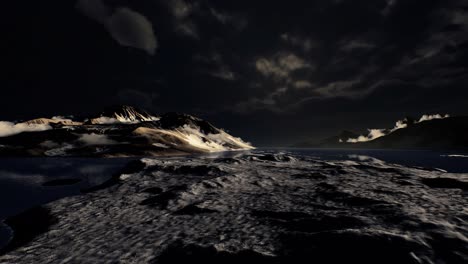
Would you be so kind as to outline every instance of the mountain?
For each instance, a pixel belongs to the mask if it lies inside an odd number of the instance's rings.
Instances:
[[[169,113],[158,116],[131,106],[116,106],[107,109],[99,114],[80,121],[62,118],[41,118],[20,123],[0,122],[0,135],[7,135],[0,138],[0,156],[74,156],[97,157],[151,156],[174,155],[252,149],[253,147],[248,143],[227,133],[204,120],[187,114]]]
[[[368,142],[357,143],[357,147],[367,148],[412,149],[468,149],[468,117],[462,116],[457,117],[451,117],[443,119],[436,119],[417,123],[402,129],[399,129],[387,135]]]
[[[394,128],[390,129],[375,129],[369,130],[369,135],[365,136],[359,136],[349,131],[345,131],[336,136],[331,137],[317,142],[307,141],[296,144],[294,147],[340,148],[388,149],[428,149],[461,150],[468,150],[468,116],[460,116],[452,117],[446,116],[434,118],[429,118],[425,115],[418,121],[406,118],[397,122]]]

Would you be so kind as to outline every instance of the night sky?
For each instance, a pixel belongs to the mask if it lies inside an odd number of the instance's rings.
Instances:
[[[45,0],[37,1],[12,0],[2,3],[1,14],[3,22],[1,53],[2,71],[0,105],[0,120],[12,120],[64,114],[83,115],[100,111],[107,106],[117,104],[130,104],[156,113],[183,112],[199,116],[257,145],[286,145],[307,138],[318,138],[335,134],[344,129],[360,132],[368,128],[392,127],[394,122],[402,117],[436,113],[456,115],[468,114],[468,2],[461,0],[368,0],[246,1],[131,0]]]

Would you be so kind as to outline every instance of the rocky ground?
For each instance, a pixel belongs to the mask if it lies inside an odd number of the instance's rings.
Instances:
[[[123,173],[106,184],[84,195],[65,198],[31,210],[6,221],[14,230],[16,235],[0,257],[0,263],[180,263],[185,260],[194,263],[238,263],[242,261],[254,261],[260,263],[466,263],[468,259],[468,175],[401,166],[366,157],[356,157],[352,160],[325,160],[309,157],[292,156],[284,153],[267,153],[258,151],[253,153],[240,153],[231,157],[203,158],[144,159],[130,164]]]

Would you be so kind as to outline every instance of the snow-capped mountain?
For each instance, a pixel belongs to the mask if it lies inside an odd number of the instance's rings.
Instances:
[[[109,108],[97,116],[81,120],[74,120],[60,117],[36,119],[20,123],[0,122],[0,155],[5,156],[101,156],[105,157],[128,156],[147,156],[174,155],[252,149],[252,145],[217,128],[208,122],[196,117],[187,114],[171,113],[158,116],[131,106],[120,106]]]
[[[369,129],[367,134],[360,135],[350,132],[342,133],[336,136],[319,141],[304,141],[293,146],[296,147],[342,148],[390,149],[457,149],[464,150],[468,149],[468,139],[467,135],[468,129],[468,116],[432,115],[424,115],[419,119],[406,118],[396,122],[393,128],[381,129]]]

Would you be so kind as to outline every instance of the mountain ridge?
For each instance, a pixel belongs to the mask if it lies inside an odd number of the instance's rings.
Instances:
[[[342,148],[383,149],[439,149],[468,150],[468,116],[457,116],[451,117],[447,115],[440,118],[427,119],[425,114],[419,121],[411,121],[408,119],[398,121],[393,129],[369,129],[369,136],[361,136],[342,138],[338,135],[317,142],[309,141],[305,141],[297,143],[292,147],[337,148]]]
[[[141,156],[158,156],[227,151],[254,149],[251,144],[229,134],[223,130],[202,119],[187,114],[175,113],[169,113],[158,116],[132,106],[123,105],[109,108],[97,115],[78,121],[62,118],[41,118],[19,123],[9,123],[4,126],[4,130],[11,129],[10,133],[3,131],[6,136],[0,137],[0,156],[81,156],[104,157]]]

